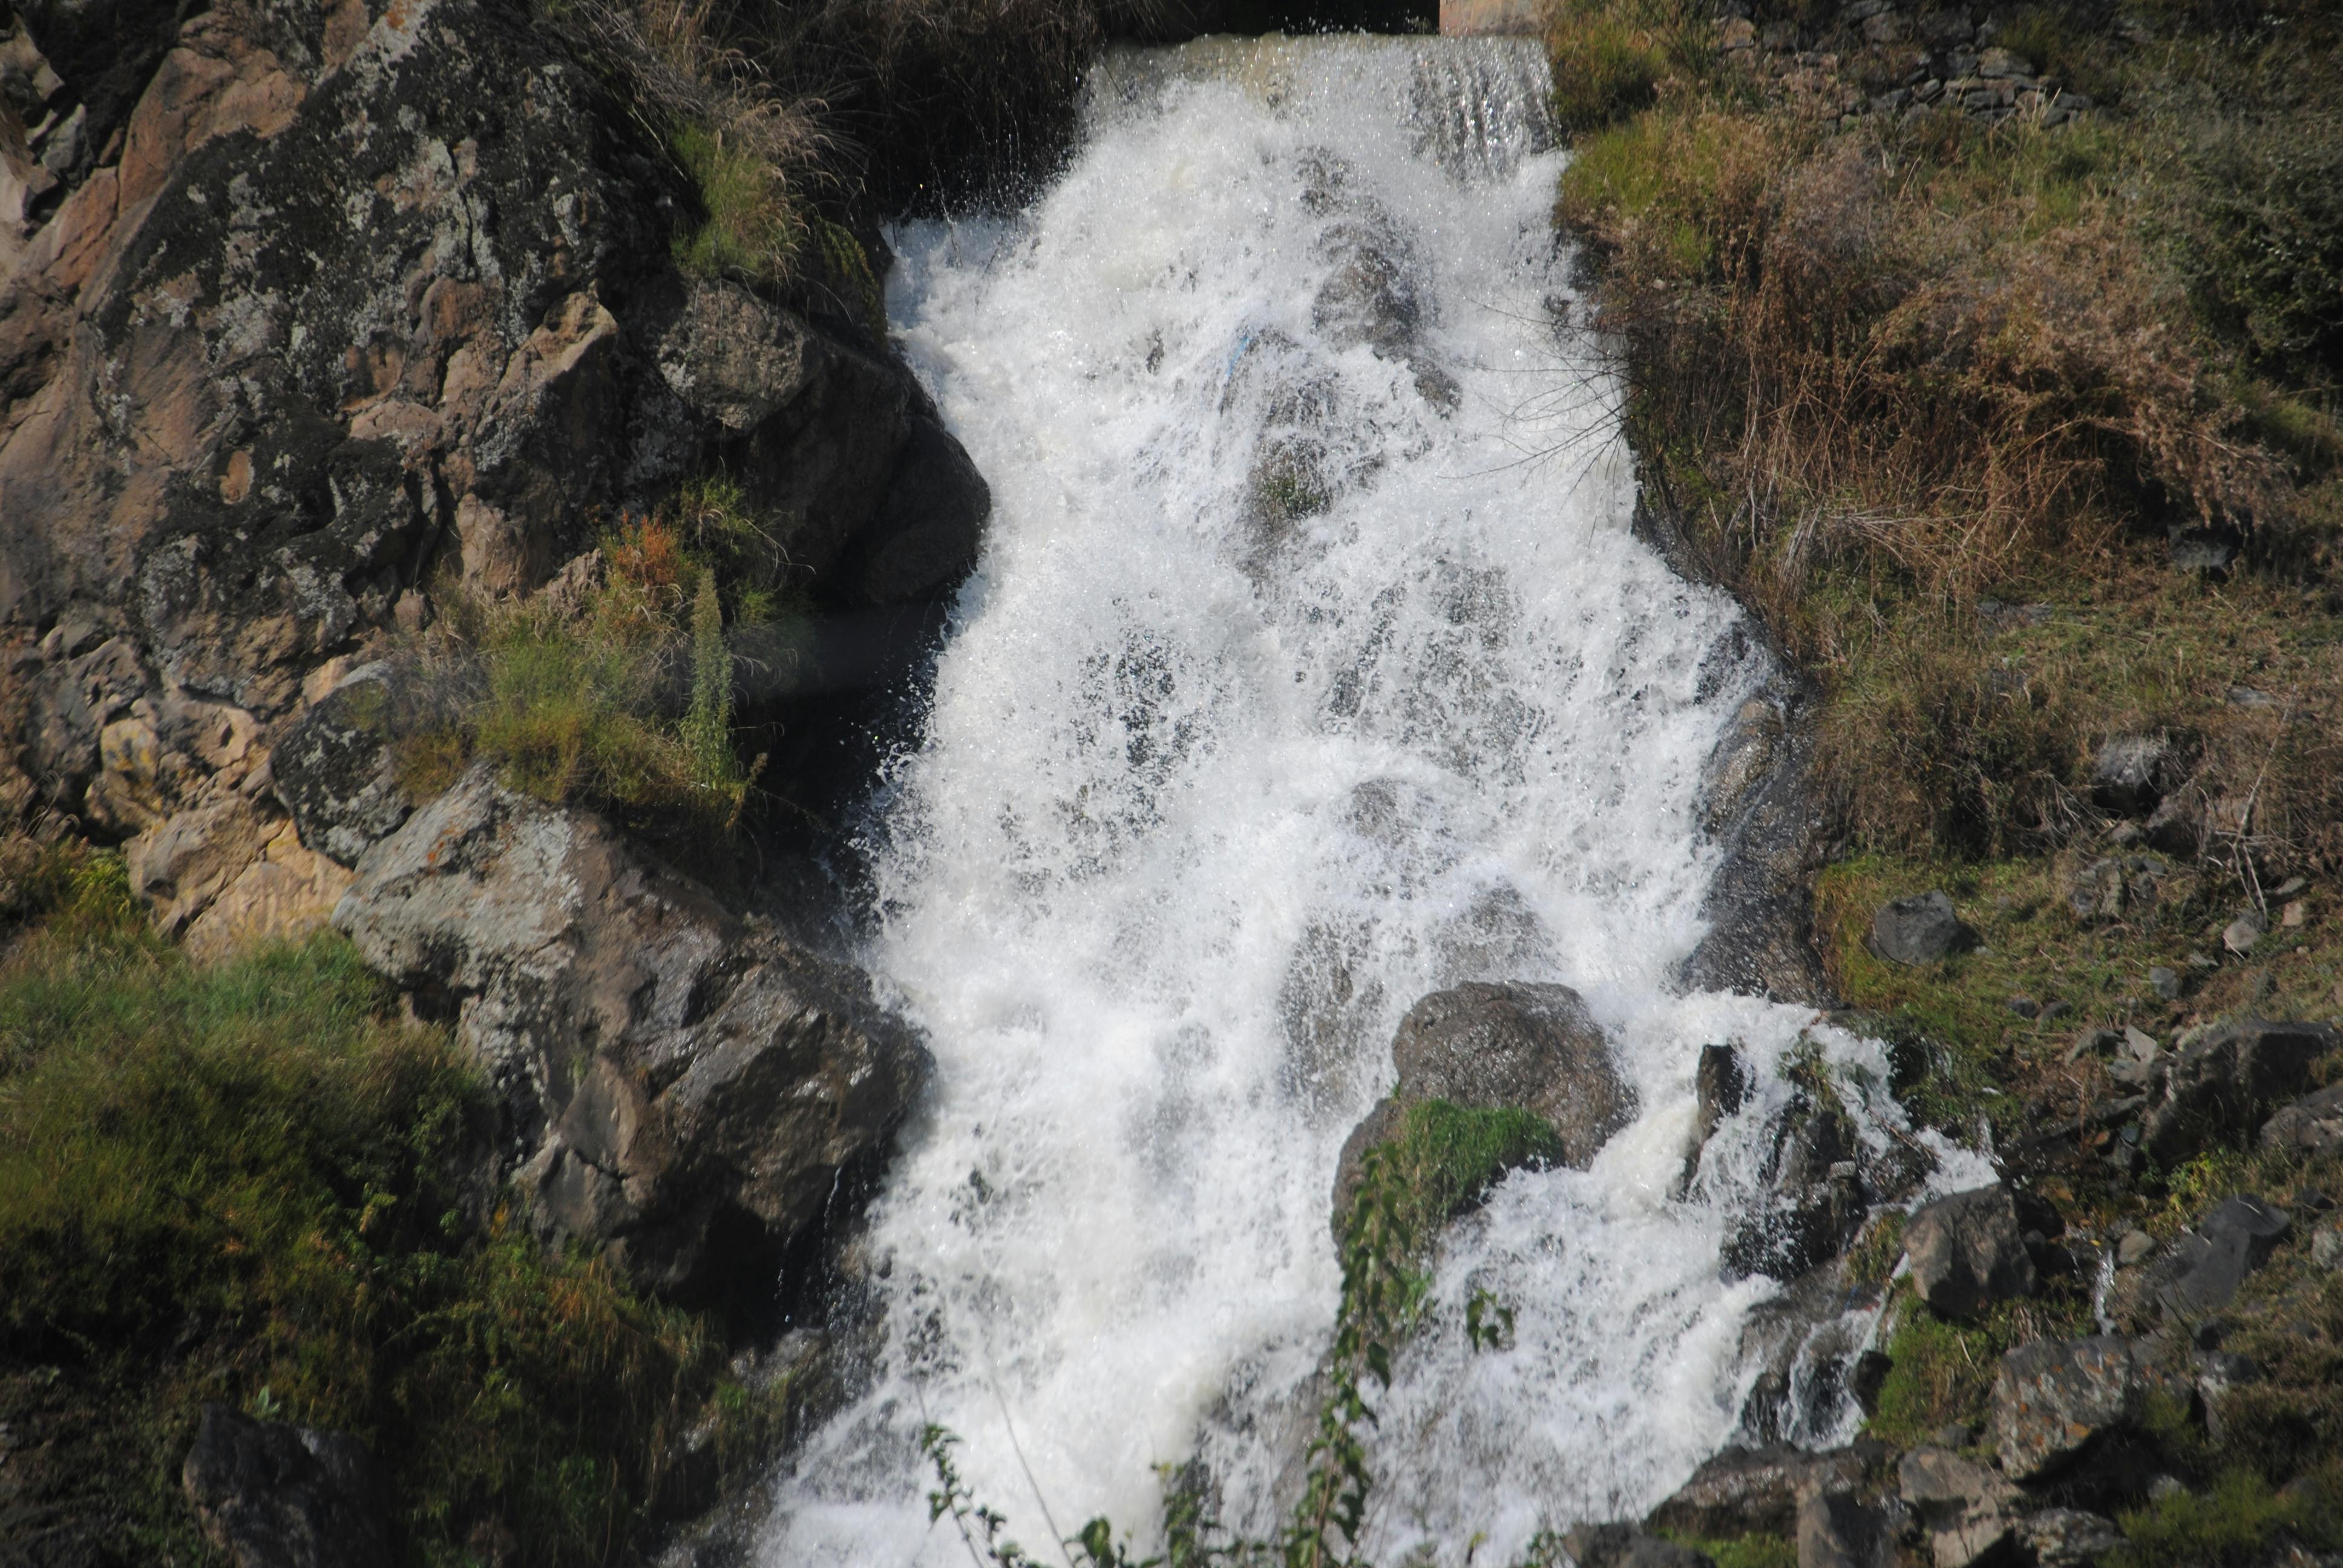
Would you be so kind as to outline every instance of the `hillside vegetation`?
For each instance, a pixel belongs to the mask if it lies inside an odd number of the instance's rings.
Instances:
[[[2115,1117],[2104,1028],[2174,1047],[2227,1018],[2334,1019],[2343,1008],[2343,18],[2317,0],[1956,6],[1594,0],[1556,7],[1547,35],[1574,154],[1557,204],[1624,380],[1650,532],[1687,569],[1730,587],[1823,689],[1816,741],[1832,839],[1815,887],[1817,945],[1855,1020],[1925,1062],[1907,1097],[1915,1111],[1966,1141],[1986,1139],[2080,1238],[2167,1242],[2233,1192],[2293,1201],[2303,1235],[2338,1175],[2320,1161],[2219,1143],[2174,1170],[2137,1156]],[[2230,1335],[2268,1374],[2215,1436],[2178,1417],[2155,1441],[2188,1489],[2125,1519],[2124,1563],[2260,1562],[2289,1539],[2323,1548],[2338,1537],[2320,1490],[2343,1442],[2332,1405],[2338,1279],[2296,1245],[2232,1309]],[[2093,1332],[2087,1279],[1967,1326],[1900,1296],[1872,1431],[1902,1445],[1983,1422],[1996,1357],[2026,1339]],[[1888,961],[1868,940],[1883,900],[1944,889],[1977,940],[1970,951],[1919,966]],[[2123,755],[2154,759],[2143,789],[2120,778]],[[1892,1233],[1864,1243],[1892,1261]]]

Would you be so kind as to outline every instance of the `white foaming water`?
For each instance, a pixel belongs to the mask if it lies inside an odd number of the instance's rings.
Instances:
[[[764,1548],[769,1563],[949,1562],[964,1553],[950,1525],[930,1528],[915,1432],[930,1418],[960,1433],[970,1483],[1030,1546],[1100,1513],[1146,1539],[1161,1501],[1156,1467],[1202,1458],[1232,1523],[1267,1527],[1337,1307],[1329,1192],[1342,1139],[1390,1084],[1392,1031],[1418,996],[1470,979],[1564,980],[1608,1031],[1641,1111],[1587,1171],[1514,1174],[1443,1246],[1432,1317],[1382,1402],[1373,1551],[1386,1561],[1430,1540],[1442,1560],[1517,1550],[1536,1528],[1641,1512],[1728,1436],[1745,1388],[1740,1328],[1766,1282],[1719,1282],[1726,1215],[1758,1182],[1765,1116],[1787,1096],[1771,1069],[1814,1015],[1744,998],[1674,993],[1715,863],[1697,827],[1704,763],[1763,673],[1725,598],[1680,580],[1628,531],[1634,487],[1609,382],[1572,318],[1549,215],[1560,161],[1539,124],[1544,66],[1526,43],[1354,39],[1216,44],[1119,56],[1101,71],[1079,157],[1021,219],[904,230],[890,306],[903,344],[995,491],[992,532],[940,663],[924,745],[894,770],[877,833],[881,926],[868,960],[930,1040],[937,1072],[872,1220],[887,1340],[872,1386],[791,1462]],[[1738,1039],[1764,1089],[1714,1141],[1691,1200],[1673,1199],[1691,1125],[1698,1047]],[[1515,1308],[1512,1348],[1473,1354],[1458,1321],[1476,1287]],[[1817,1028],[1830,1055],[1883,1075],[1875,1047]]]

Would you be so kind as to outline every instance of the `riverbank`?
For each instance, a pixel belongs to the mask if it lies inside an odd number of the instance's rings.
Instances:
[[[1907,1106],[1956,1139],[1994,1149],[2022,1190],[2052,1204],[2086,1285],[2104,1258],[2119,1303],[2236,1193],[2295,1206],[2278,1258],[2193,1332],[2252,1357],[2251,1392],[2186,1390],[2183,1415],[2130,1461],[2170,1487],[2125,1503],[2117,1562],[2261,1562],[2290,1539],[2327,1546],[2325,1513],[2268,1501],[2318,1486],[2343,1443],[2325,1391],[2339,1287],[2325,1228],[2338,1173],[2329,1154],[2256,1132],[2275,1101],[2241,1111],[2218,1136],[2142,1150],[2142,1123],[2196,1046],[2239,1019],[2333,1020],[2343,1008],[2343,604],[2333,577],[2343,505],[2337,407],[2343,319],[2331,282],[2343,246],[2332,171],[2343,166],[2334,19],[2318,6],[1726,6],[1722,16],[1632,0],[1564,8],[1548,36],[1577,151],[1559,205],[1619,354],[1654,534],[1681,563],[1732,588],[1821,688],[1814,783],[1830,809],[1826,863],[1815,882],[1815,940],[1843,1003],[1906,1053]],[[1898,1292],[1867,1429],[1906,1449],[1937,1440],[1990,1456],[1996,1359],[2023,1342],[2092,1332],[2092,1292],[2046,1281],[2034,1304],[1961,1325]],[[1934,890],[1947,894],[1959,930],[1945,947],[1884,953],[1882,906]],[[2121,1325],[2151,1339],[2190,1330],[2151,1301]],[[2297,1082],[2309,1090],[2343,1067],[2328,1050]]]

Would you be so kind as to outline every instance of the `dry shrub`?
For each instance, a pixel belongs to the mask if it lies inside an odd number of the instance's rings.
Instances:
[[[1927,597],[1966,598],[2043,552],[2098,554],[2111,542],[2117,501],[2157,495],[2195,514],[2252,516],[2266,504],[2268,460],[2237,438],[2238,409],[2220,396],[2178,290],[2146,265],[2121,214],[2097,194],[2045,223],[2043,193],[2016,187],[1986,201],[1936,201],[1926,151],[1863,133],[1829,137],[1788,119],[1664,108],[1589,146],[1565,180],[1563,217],[1587,238],[1604,270],[1605,324],[1621,337],[1643,418],[1697,458],[1713,498],[1708,531],[1728,544],[1735,578],[1762,559],[1781,583],[1756,595],[1804,644],[1794,605],[1808,571],[1836,555],[1884,556]],[[1732,389],[1719,397],[1713,372],[1731,367]]]

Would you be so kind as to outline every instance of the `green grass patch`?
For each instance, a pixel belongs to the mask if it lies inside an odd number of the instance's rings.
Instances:
[[[756,150],[708,127],[686,122],[669,133],[669,148],[697,190],[706,217],[675,236],[672,247],[678,265],[702,276],[731,276],[749,282],[770,283],[791,276],[809,224],[782,189],[779,170]]]
[[[140,1500],[128,1513],[156,1529],[185,1519],[175,1476],[199,1404],[209,1399],[366,1438],[388,1468],[408,1561],[460,1561],[476,1530],[509,1533],[514,1563],[607,1563],[622,1559],[654,1511],[678,1498],[686,1431],[705,1422],[727,1461],[744,1463],[778,1416],[770,1399],[731,1382],[721,1341],[701,1319],[637,1297],[602,1261],[549,1253],[478,1186],[495,1118],[485,1091],[442,1031],[400,1021],[387,987],[337,936],[270,947],[214,967],[195,966],[149,930],[111,856],[91,856],[50,919],[21,938],[0,969],[0,1368],[63,1367],[110,1392],[95,1421],[131,1433],[102,1490]]]
[[[2343,1479],[2330,1473],[2318,1485],[2284,1495],[2274,1491],[2264,1478],[2246,1469],[2226,1472],[2208,1491],[2175,1493],[2149,1506],[2121,1514],[2119,1521],[2127,1541],[2106,1560],[2111,1568],[2236,1568],[2267,1560],[2269,1550],[2283,1535],[2319,1551],[2343,1544],[2343,1508],[2338,1508]]]
[[[1956,1323],[1939,1317],[1906,1292],[1896,1301],[1895,1327],[1884,1348],[1892,1363],[1865,1430],[1872,1435],[1906,1449],[1933,1442],[1938,1430],[1952,1422],[1976,1428],[1983,1425],[2002,1355],[2015,1346],[2040,1339],[2060,1339],[2089,1332],[2088,1300],[2073,1292],[2046,1293],[2035,1299],[1997,1303],[1973,1324]]]
[[[1712,1539],[1670,1532],[1664,1533],[1666,1539],[1706,1555],[1719,1568],[1797,1568],[1798,1558],[1795,1543],[1784,1537],[1755,1533],[1743,1537]]]
[[[1512,1108],[1482,1111],[1433,1098],[1411,1103],[1404,1111],[1397,1135],[1384,1145],[1393,1183],[1385,1189],[1385,1201],[1405,1207],[1405,1231],[1429,1241],[1444,1221],[1479,1201],[1511,1170],[1560,1163],[1565,1151],[1553,1126],[1532,1113]]]

